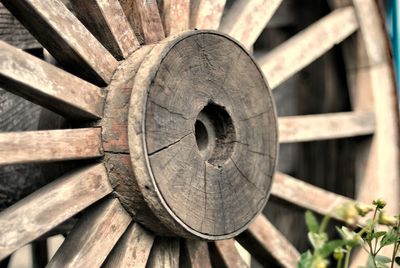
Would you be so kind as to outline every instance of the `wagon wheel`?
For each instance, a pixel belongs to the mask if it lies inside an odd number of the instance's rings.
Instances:
[[[368,202],[375,196],[384,196],[394,204],[399,204],[397,109],[391,65],[384,32],[375,2],[371,0],[332,0],[334,11],[270,52],[254,61],[245,50],[251,47],[282,1],[238,0],[220,23],[225,1],[160,1],[158,8],[155,1],[112,0],[70,1],[76,16],[59,0],[1,0],[4,4],[63,66],[62,70],[1,42],[0,61],[1,87],[66,117],[74,127],[69,129],[0,134],[0,165],[88,159],[84,167],[65,175],[0,213],[0,259],[4,259],[20,247],[37,239],[80,212],[79,220],[50,262],[48,267],[95,267],[178,266],[180,252],[186,254],[186,265],[201,267],[224,265],[230,267],[246,266],[233,245],[234,237],[257,259],[263,263],[272,258],[285,267],[294,267],[299,256],[298,252],[260,212],[264,206],[270,192],[277,197],[321,214],[327,214],[337,205],[351,199],[321,189],[279,172],[274,174],[278,142],[287,143],[371,135],[368,159],[364,159],[366,166],[358,175],[363,178],[358,199]],[[270,91],[333,47],[355,33],[343,44],[354,111],[344,113],[276,118]],[[190,28],[220,30],[216,31],[183,31]]]

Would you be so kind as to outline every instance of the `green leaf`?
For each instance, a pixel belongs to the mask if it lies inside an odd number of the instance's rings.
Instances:
[[[381,247],[393,244],[397,241],[398,237],[397,236],[397,232],[394,230],[392,229],[386,233],[383,237],[380,242]]]
[[[319,229],[319,224],[317,219],[314,214],[310,211],[306,211],[305,214],[305,218],[306,224],[308,228],[308,231],[313,233],[317,233]]]
[[[378,238],[385,235],[387,233],[384,231],[379,231],[381,232],[376,232],[372,234],[373,239],[374,238]]]
[[[391,258],[381,255],[377,255],[375,258],[375,260],[381,263],[389,263],[391,262]]]
[[[308,251],[302,254],[298,263],[298,268],[309,268],[311,266],[312,260],[312,255],[310,251]]]
[[[308,238],[310,242],[315,250],[318,250],[324,245],[327,240],[327,236],[325,233],[321,234],[310,232],[308,234]]]
[[[323,245],[318,252],[323,258],[327,257],[337,248],[339,248],[343,246],[345,242],[342,240],[332,240]]]

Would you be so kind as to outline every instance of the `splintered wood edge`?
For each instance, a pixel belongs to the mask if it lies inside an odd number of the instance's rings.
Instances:
[[[181,41],[197,33],[205,33],[218,35],[228,39],[237,45],[255,62],[255,61],[248,53],[244,47],[235,40],[225,34],[210,30],[205,31],[188,31],[175,36],[171,36],[165,39],[155,46],[143,62],[135,77],[134,84],[129,107],[128,126],[128,135],[131,160],[134,174],[138,184],[149,207],[165,226],[174,233],[186,238],[200,238],[211,241],[231,238],[246,230],[247,226],[261,213],[261,210],[247,223],[235,231],[231,233],[220,235],[208,235],[195,230],[182,221],[171,209],[164,199],[161,193],[157,187],[157,183],[154,178],[149,161],[146,143],[145,133],[145,115],[148,93],[148,89],[152,80],[155,76],[162,61],[173,47]],[[270,194],[272,182],[267,196],[264,205],[267,201]],[[276,117],[276,106],[272,105],[275,115]],[[260,74],[262,75],[260,68],[255,64],[259,70]]]

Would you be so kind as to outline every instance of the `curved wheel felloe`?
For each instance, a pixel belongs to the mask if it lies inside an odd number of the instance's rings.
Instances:
[[[68,8],[61,0],[0,0],[56,60],[61,69],[0,41],[0,84],[2,88],[65,117],[73,128],[23,132],[0,133],[0,165],[78,160],[76,169],[43,187],[0,213],[0,260],[4,260],[17,249],[47,234],[62,223],[78,214],[78,220],[55,255],[49,262],[48,267],[176,267],[183,265],[193,267],[247,267],[235,245],[235,239],[261,263],[274,261],[285,267],[295,267],[300,255],[293,245],[260,213],[270,195],[321,214],[329,214],[337,205],[354,200],[322,189],[280,172],[275,172],[278,144],[363,136],[371,136],[359,153],[359,159],[365,158],[366,167],[356,172],[361,182],[357,197],[360,202],[368,202],[376,196],[384,196],[391,201],[393,212],[400,203],[399,184],[398,119],[393,77],[386,39],[377,7],[373,0],[331,0],[332,12],[272,50],[254,59],[248,52],[281,4],[283,0],[238,0],[223,14],[226,0],[168,0],[160,1],[110,0],[70,1]],[[278,86],[342,41],[353,111],[327,114],[290,116],[277,118],[271,90],[280,90]],[[338,214],[332,216],[343,221]]]

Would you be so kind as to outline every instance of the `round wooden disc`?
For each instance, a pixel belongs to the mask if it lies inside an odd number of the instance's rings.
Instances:
[[[173,233],[188,237],[199,237],[212,240],[233,237],[243,230],[256,215],[263,209],[268,197],[277,158],[277,122],[275,110],[270,91],[260,70],[244,48],[235,41],[221,33],[210,31],[190,31],[165,40],[155,46],[143,62],[136,76],[132,93],[129,113],[128,132],[129,144],[133,170],[145,200],[154,213],[166,227],[171,228]]]

